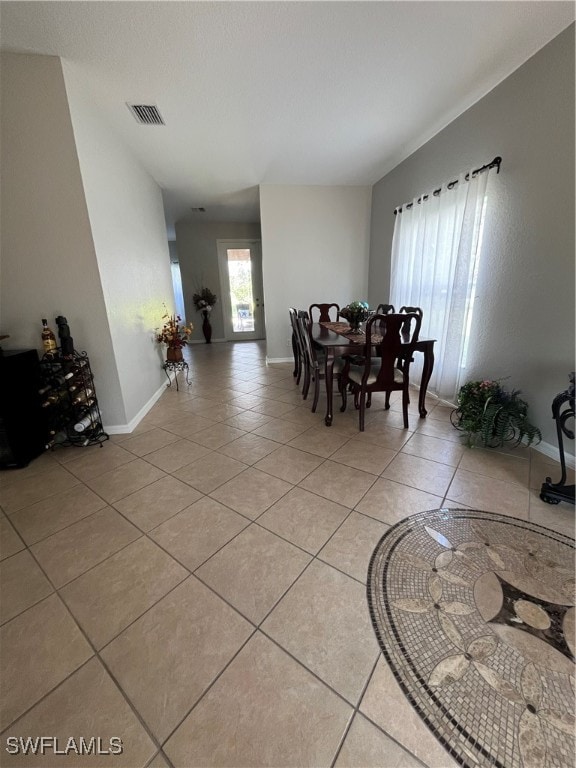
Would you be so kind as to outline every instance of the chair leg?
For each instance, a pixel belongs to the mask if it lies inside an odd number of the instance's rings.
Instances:
[[[360,392],[359,413],[359,429],[362,433],[364,431],[365,421],[365,415],[366,395],[365,391]]]
[[[303,368],[303,363],[301,355],[299,355],[297,359],[297,363],[296,384],[298,385],[300,384]]]
[[[319,397],[320,383],[320,377],[317,370],[314,376],[314,383],[315,387],[314,392],[314,397],[312,407],[312,412],[315,413],[317,406]]]
[[[347,405],[347,391],[348,387],[346,382],[345,384],[340,378],[340,391],[342,400],[342,404],[340,408],[340,412],[345,412]]]
[[[304,379],[302,393],[303,400],[307,399],[310,383],[310,369],[308,365],[304,365]]]
[[[390,391],[388,391],[386,392],[385,401],[385,410],[391,409],[390,408]]]
[[[408,413],[409,397],[407,389],[404,389],[403,392],[402,402],[403,406],[403,414],[404,428],[408,428],[409,426]]]
[[[371,393],[370,391],[367,395],[366,404],[366,408],[370,408],[371,406]]]
[[[298,364],[299,358],[297,344],[296,339],[294,333],[292,333],[291,341],[292,345],[292,348],[294,359],[295,364],[293,372],[293,376],[296,377],[298,373]]]

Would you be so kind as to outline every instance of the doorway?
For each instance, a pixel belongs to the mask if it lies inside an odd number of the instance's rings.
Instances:
[[[260,240],[218,240],[217,245],[224,318],[224,332],[226,340],[247,340],[260,339],[265,338],[263,288]]]

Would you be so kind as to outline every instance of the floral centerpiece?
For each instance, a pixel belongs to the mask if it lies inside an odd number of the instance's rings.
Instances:
[[[520,390],[509,392],[496,380],[470,381],[462,386],[459,392],[457,401],[458,405],[451,415],[451,422],[457,428],[467,433],[470,448],[477,440],[486,447],[498,447],[511,440],[518,446],[524,439],[529,446],[533,441],[541,442],[541,431],[527,420],[528,403],[519,397]]]
[[[217,301],[216,295],[209,289],[203,286],[198,292],[194,293],[192,299],[196,310],[202,312],[205,316],[211,312]]]
[[[156,329],[156,342],[166,344],[168,350],[167,359],[182,359],[182,348],[188,343],[188,338],[193,330],[193,323],[182,323],[182,318],[176,314],[170,314],[164,304],[165,311],[163,318],[164,324],[160,330]]]
[[[344,307],[340,310],[339,315],[348,321],[353,332],[359,332],[361,323],[366,321],[370,315],[370,312],[368,303],[363,301],[355,300]]]
[[[202,313],[203,319],[202,330],[207,344],[211,342],[212,328],[209,321],[209,317],[212,310],[217,301],[216,295],[209,289],[205,287],[201,287],[195,294],[194,292],[192,299],[196,310]]]

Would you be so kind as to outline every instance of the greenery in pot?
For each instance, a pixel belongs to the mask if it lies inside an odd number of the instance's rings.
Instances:
[[[541,431],[529,422],[527,416],[528,404],[520,396],[520,389],[507,392],[497,380],[470,381],[462,386],[458,395],[458,405],[451,415],[451,422],[458,429],[467,433],[469,447],[479,442],[486,447],[498,447],[509,441],[514,441],[514,445],[519,445],[523,440],[530,446],[534,441],[541,442]]]

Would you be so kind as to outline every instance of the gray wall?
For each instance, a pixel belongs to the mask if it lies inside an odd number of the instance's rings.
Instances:
[[[41,318],[46,318],[56,333],[54,318],[60,314],[67,317],[76,348],[89,353],[105,425],[125,422],[126,417],[93,239],[68,104],[61,62],[57,57],[2,53],[1,126],[2,161],[1,197],[1,245],[2,275],[0,299],[0,332],[11,335],[3,344],[5,349],[36,348],[42,355]]]
[[[557,446],[555,427],[550,415],[552,398],[568,386],[568,373],[574,369],[575,327],[575,281],[574,258],[575,201],[574,196],[575,155],[574,28],[573,24],[499,85],[376,184],[372,201],[369,300],[372,305],[388,299],[390,279],[390,261],[395,207],[467,169],[478,166],[501,154],[503,170],[490,181],[481,259],[468,362],[463,379],[508,377],[506,387],[521,389],[530,406],[530,418],[542,431],[544,441]]]
[[[186,318],[195,325],[191,341],[204,341],[201,329],[202,317],[195,309],[191,298],[200,286],[208,287],[219,298],[210,318],[213,331],[212,341],[224,340],[224,333],[222,307],[222,292],[219,275],[217,245],[217,239],[260,239],[260,223],[198,221],[182,220],[176,223],[176,247],[179,259],[186,313]]]

